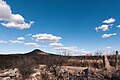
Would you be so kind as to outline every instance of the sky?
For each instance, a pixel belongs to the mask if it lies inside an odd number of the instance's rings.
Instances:
[[[77,55],[86,54],[90,54],[96,51],[103,50],[119,50],[120,48],[119,42],[120,40],[120,1],[118,0],[0,0],[0,53],[2,54],[11,53],[9,54],[16,53],[23,53],[31,51],[35,49],[39,49],[48,52],[52,53],[61,54],[61,52],[68,52],[72,54],[72,55],[79,54]]]

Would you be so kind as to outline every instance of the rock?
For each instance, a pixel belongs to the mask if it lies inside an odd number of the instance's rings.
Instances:
[[[108,70],[112,69],[111,68],[110,64],[106,55],[103,56],[103,61],[104,67]]]
[[[89,80],[91,79],[91,72],[89,68],[86,69],[82,71],[85,73],[85,77]]]
[[[9,77],[6,77],[2,78],[2,80],[11,80],[11,78]]]
[[[37,72],[32,74],[26,79],[24,80],[41,80],[41,77],[40,72]]]
[[[0,77],[13,76],[14,76],[18,75],[18,71],[19,72],[17,68],[13,69],[10,69],[4,72],[0,73]]]
[[[0,77],[0,80],[2,80],[2,77]]]
[[[8,69],[4,70],[0,73],[0,80],[13,80],[20,79],[20,74],[18,69],[16,68],[12,69]]]

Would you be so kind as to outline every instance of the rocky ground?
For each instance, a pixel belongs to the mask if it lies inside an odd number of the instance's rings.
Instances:
[[[25,79],[22,79],[22,75],[20,74],[18,69],[17,68],[13,69],[0,70],[0,80],[120,80],[120,70],[115,70],[113,67],[111,70],[103,69],[98,69],[85,67],[81,67],[65,66],[57,66],[55,65],[48,68],[48,67],[44,65],[40,65],[39,69],[36,69],[35,72]]]

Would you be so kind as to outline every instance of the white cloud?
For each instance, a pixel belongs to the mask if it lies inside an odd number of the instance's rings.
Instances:
[[[109,18],[111,19],[105,20],[104,19],[103,23],[111,23],[115,22],[115,19],[113,18]]]
[[[109,25],[104,24],[100,26],[95,28],[96,31],[103,30],[101,31],[105,31],[109,30],[109,27],[108,29]]]
[[[113,26],[113,24],[109,24],[109,26]]]
[[[0,39],[0,43],[7,43],[7,41],[1,40]]]
[[[39,47],[41,46],[36,43],[25,43],[25,45],[35,47]]]
[[[92,53],[93,52],[86,50],[82,49],[80,50],[75,50],[74,53],[78,54],[87,55],[91,55]]]
[[[23,37],[18,37],[17,40],[18,40],[22,41],[26,39]]]
[[[28,34],[27,36],[32,36],[32,34]]]
[[[6,27],[11,28],[24,29],[30,28],[30,26],[35,22],[33,21],[29,22],[31,23],[26,23],[24,18],[19,14],[13,14],[11,8],[10,7],[5,1],[1,0],[0,3],[0,21],[2,21],[1,25],[2,25]]]
[[[113,48],[109,46],[105,48],[110,49]]]
[[[117,35],[118,34],[114,33],[112,34],[104,34],[103,33],[102,38],[106,38]]]
[[[10,40],[11,43],[16,44],[16,43],[20,44],[24,44],[24,42],[23,41],[15,40]]]
[[[13,44],[22,44],[27,46],[36,47],[40,47],[40,45],[36,43],[26,42],[21,41],[24,39],[21,38],[18,40],[19,39],[15,40],[10,40],[9,42]]]
[[[76,47],[57,47],[59,48],[55,48],[55,50],[66,52],[70,53],[68,54],[71,55],[84,55],[91,54],[93,52],[83,49],[79,49]]]
[[[115,26],[118,28],[120,28],[120,25],[117,25],[119,26]]]
[[[53,46],[63,46],[63,44],[61,43],[51,43],[48,45]]]
[[[31,36],[35,38],[36,38],[37,41],[48,42],[59,42],[60,39],[63,39],[61,37],[52,35],[53,34],[48,34],[44,33],[46,34],[38,34]]]
[[[29,24],[24,22],[21,24],[16,23],[14,22],[2,23],[1,22],[2,25],[10,28],[15,28],[23,30],[22,29],[30,28],[30,26],[35,22],[31,21]]]
[[[71,51],[75,49],[77,47],[59,47],[54,49],[59,50],[63,51],[66,50]]]

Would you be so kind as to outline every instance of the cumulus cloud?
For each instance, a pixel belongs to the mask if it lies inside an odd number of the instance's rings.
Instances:
[[[107,23],[107,24],[115,22],[115,19],[113,18],[111,18],[107,20],[102,21],[104,22],[102,23]]]
[[[106,38],[117,35],[118,34],[114,33],[112,34],[104,34],[103,33],[102,38]]]
[[[1,40],[0,39],[0,43],[7,43],[7,41]]]
[[[18,37],[17,40],[18,40],[22,41],[26,39],[23,37]]]
[[[53,34],[48,34],[44,33],[46,34],[38,34],[31,36],[37,39],[36,40],[36,41],[49,42],[59,42],[60,39],[63,39],[61,37],[52,35]]]
[[[36,43],[25,43],[25,45],[35,47],[40,47],[40,45]]]
[[[62,46],[64,45],[61,43],[51,43],[48,45],[53,46],[59,46],[57,47]]]
[[[120,25],[117,25],[119,26],[115,26],[118,28],[120,28]]]
[[[18,14],[13,14],[11,8],[10,7],[5,1],[1,0],[0,3],[0,21],[2,21],[1,25],[5,26],[6,27],[11,28],[24,29],[30,28],[30,26],[35,22],[33,21],[29,22],[31,23],[26,23],[25,20],[22,15]]]
[[[25,42],[17,40],[10,40],[10,43],[16,44],[16,43],[20,44],[24,44]]]
[[[109,27],[108,29],[109,25],[104,24],[100,26],[95,28],[96,31],[103,30],[101,31],[105,31],[109,30]]]

